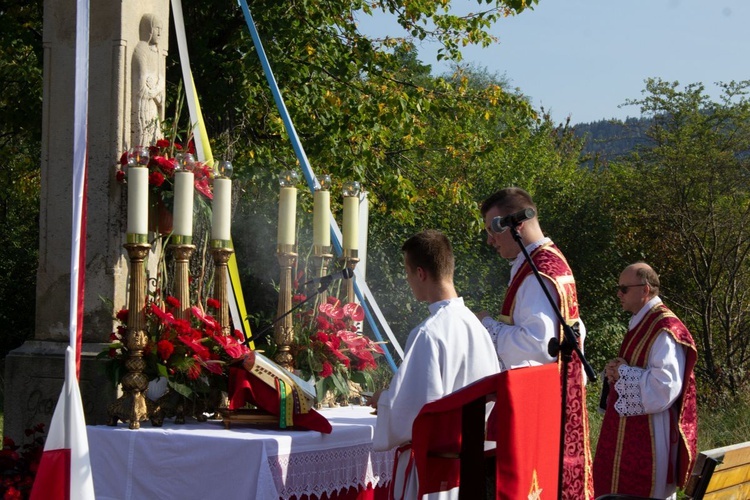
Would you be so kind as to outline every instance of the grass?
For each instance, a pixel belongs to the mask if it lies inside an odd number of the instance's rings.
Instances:
[[[735,444],[750,441],[750,395],[744,394],[735,401],[718,404],[699,403],[698,436],[698,450],[701,451]]]

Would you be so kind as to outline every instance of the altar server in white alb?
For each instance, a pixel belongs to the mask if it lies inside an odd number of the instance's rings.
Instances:
[[[409,238],[402,247],[407,281],[416,299],[429,303],[430,316],[410,332],[406,345],[405,357],[387,389],[373,395],[372,404],[377,410],[377,423],[374,434],[373,448],[381,452],[411,442],[413,421],[425,404],[439,399],[480,379],[498,373],[499,365],[496,353],[484,327],[458,296],[453,284],[454,258],[450,242],[440,231],[427,230]],[[410,457],[408,452],[399,454],[397,471],[393,486],[394,498],[417,499],[418,479],[415,471],[403,478]],[[428,498],[458,498],[458,488],[447,492],[429,495]]]

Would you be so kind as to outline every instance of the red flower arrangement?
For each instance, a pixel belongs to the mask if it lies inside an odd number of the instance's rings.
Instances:
[[[193,141],[189,141],[186,147],[176,142],[165,139],[159,139],[155,145],[149,147],[149,159],[148,163],[149,175],[148,179],[151,191],[164,201],[172,199],[174,187],[174,174],[179,165],[181,156],[186,154],[195,155],[195,149]],[[205,198],[210,201],[213,197],[210,179],[214,176],[213,168],[203,163],[192,161],[191,165],[194,176],[195,189]],[[126,170],[128,166],[129,152],[125,151],[120,157],[115,175],[118,182],[126,183]]]
[[[142,354],[146,363],[145,373],[151,381],[159,377],[166,377],[170,389],[189,399],[207,398],[211,390],[226,390],[228,363],[243,357],[250,350],[243,344],[244,335],[236,329],[231,335],[224,335],[218,321],[198,306],[191,306],[191,319],[177,319],[171,310],[178,310],[181,306],[176,298],[167,295],[164,306],[153,296],[149,299],[145,310],[148,338],[148,342]],[[100,356],[110,358],[109,370],[116,384],[125,373],[125,362],[129,355],[125,340],[128,309],[123,309],[115,315],[122,323],[110,337],[111,342]],[[214,299],[208,299],[207,306],[217,310],[220,304]]]
[[[349,382],[357,383],[364,389],[373,389],[373,381],[371,372],[377,368],[376,358],[385,353],[380,345],[358,332],[356,324],[364,319],[364,310],[359,304],[351,303],[343,304],[335,297],[329,295],[327,302],[319,305],[316,312],[312,309],[298,314],[295,320],[296,329],[294,342],[291,346],[295,367],[301,374],[304,379],[314,378],[319,401],[329,391],[338,399],[347,398],[352,391]],[[296,295],[294,300],[303,301],[307,298],[303,295]]]
[[[19,500],[29,498],[32,487],[39,465],[43,451],[44,441],[44,429],[45,425],[41,423],[25,431],[25,435],[31,438],[31,442],[22,446],[16,445],[13,439],[6,436],[3,440],[3,445],[0,451],[0,493],[4,500]]]

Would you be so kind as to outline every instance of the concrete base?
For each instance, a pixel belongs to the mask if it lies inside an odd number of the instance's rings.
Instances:
[[[46,341],[27,341],[19,348],[10,352],[5,359],[4,429],[3,435],[11,438],[18,444],[24,443],[26,438],[24,431],[39,423],[44,423],[46,435],[63,386],[65,371],[65,351],[68,343]],[[106,375],[104,360],[97,360],[96,356],[104,349],[107,344],[99,343],[84,343],[82,347],[80,380],[79,385],[87,424],[107,424],[107,406],[117,399],[115,388]]]

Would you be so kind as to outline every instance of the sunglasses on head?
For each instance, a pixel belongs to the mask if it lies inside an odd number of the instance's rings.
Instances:
[[[485,228],[487,234],[490,236],[498,235],[504,233],[508,228],[509,227],[505,226],[499,232],[494,230],[490,228]]]

